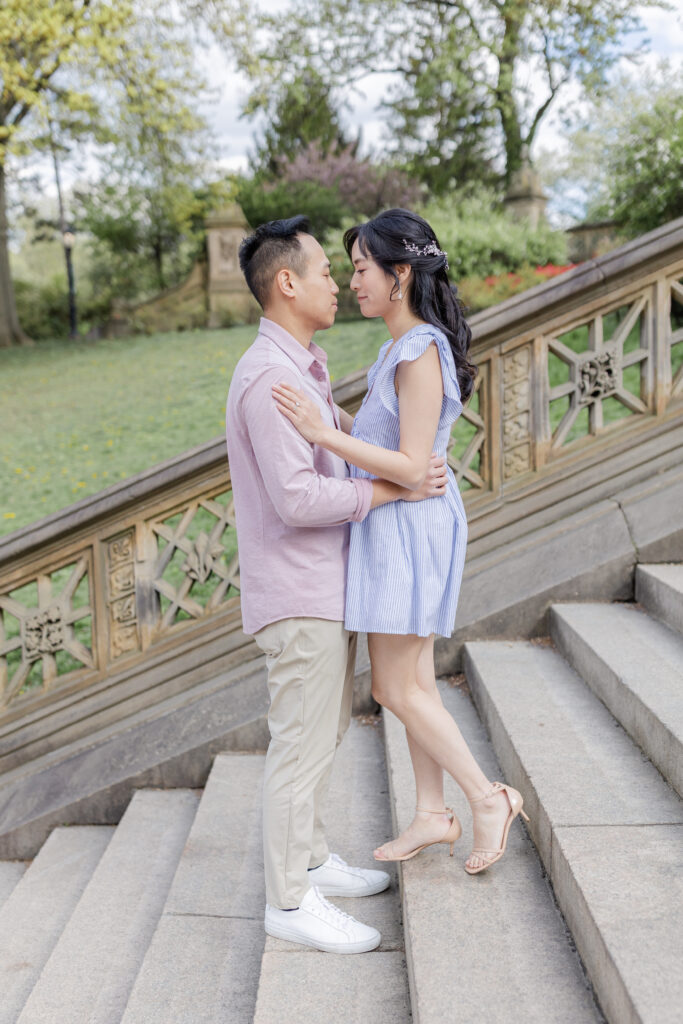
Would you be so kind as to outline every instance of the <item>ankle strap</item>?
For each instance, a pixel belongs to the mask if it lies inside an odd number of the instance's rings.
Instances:
[[[444,814],[453,813],[452,809],[445,807],[441,809],[437,810],[429,809],[417,806],[415,811],[420,811],[426,813],[440,814]]]
[[[490,790],[481,797],[472,799],[467,799],[470,804],[484,800],[494,795],[498,792],[505,789],[505,785],[500,782],[494,782],[491,786]]]

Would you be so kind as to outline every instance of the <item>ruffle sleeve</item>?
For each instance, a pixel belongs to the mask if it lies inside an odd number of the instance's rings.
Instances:
[[[413,361],[421,356],[433,342],[437,345],[440,360],[444,392],[444,397],[441,414],[440,425],[446,420],[450,422],[456,419],[462,410],[461,396],[456,373],[454,358],[448,340],[443,332],[430,325],[412,331],[405,335],[395,347],[391,354],[391,361],[377,383],[382,404],[392,413],[398,417],[398,397],[394,387],[396,368],[401,361]]]

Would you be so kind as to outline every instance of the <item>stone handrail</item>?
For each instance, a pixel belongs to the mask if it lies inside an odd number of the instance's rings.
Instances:
[[[89,689],[124,675],[129,682],[154,657],[197,642],[216,626],[240,637],[239,569],[229,470],[223,438],[215,439],[18,531],[0,541],[0,726],[8,732],[16,721],[45,714],[52,704],[81,701]],[[637,439],[663,431],[683,417],[683,369],[671,372],[683,344],[683,218],[472,318],[474,359],[479,367],[477,390],[454,429],[449,461],[463,490],[471,523],[502,507],[514,517],[516,501],[634,444]],[[366,391],[364,370],[334,384],[335,401],[353,413]]]

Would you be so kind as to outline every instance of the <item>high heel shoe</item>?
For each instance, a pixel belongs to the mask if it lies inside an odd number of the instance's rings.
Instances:
[[[448,830],[442,838],[425,843],[419,846],[415,849],[404,855],[395,857],[380,857],[374,856],[374,859],[381,862],[407,861],[429,846],[434,845],[448,843],[450,847],[450,856],[453,856],[453,848],[454,844],[460,837],[462,833],[462,829],[461,824],[451,808],[445,808],[438,810],[432,810],[419,807],[415,809],[424,813],[437,814],[448,814],[450,817],[450,825]]]
[[[465,865],[465,870],[470,874],[476,874],[489,867],[501,858],[505,851],[509,830],[512,823],[519,813],[528,822],[529,818],[522,808],[523,800],[520,793],[515,789],[499,782],[494,782],[488,792],[484,796],[468,801],[472,804],[489,798],[497,793],[502,791],[506,793],[510,806],[510,810],[503,829],[502,844],[499,850],[494,850],[479,848],[474,848],[469,856],[475,855],[485,862],[474,869]],[[494,854],[490,858],[488,854]]]

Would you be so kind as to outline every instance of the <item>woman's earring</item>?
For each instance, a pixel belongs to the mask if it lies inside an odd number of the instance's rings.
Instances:
[[[402,300],[403,298],[402,288],[399,285],[399,289],[398,296],[399,300]]]

